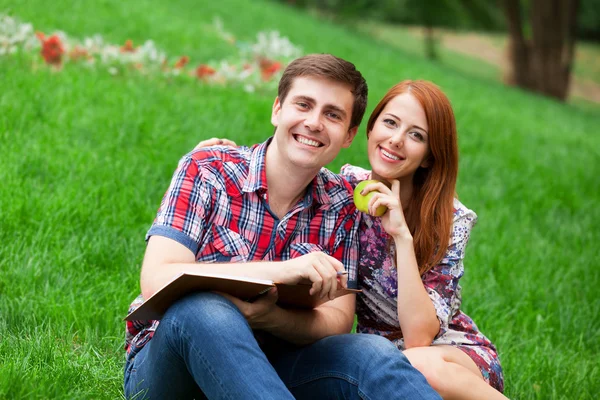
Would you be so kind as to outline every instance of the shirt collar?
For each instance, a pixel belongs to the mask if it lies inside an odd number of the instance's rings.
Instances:
[[[266,173],[266,154],[267,148],[273,139],[272,136],[264,142],[256,145],[252,147],[252,152],[249,165],[249,170],[248,175],[243,187],[243,192],[267,191],[268,187]],[[304,198],[304,204],[309,207],[314,201],[320,204],[329,204],[330,197],[326,189],[325,175],[323,167],[308,186],[307,192]]]
[[[267,141],[256,145],[252,147],[252,151],[250,159],[248,176],[247,177],[242,190],[245,192],[255,192],[261,190],[267,191],[266,167],[265,169],[266,161],[266,149],[274,137],[270,137]]]

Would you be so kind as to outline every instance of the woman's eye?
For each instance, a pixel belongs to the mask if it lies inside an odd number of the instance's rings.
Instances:
[[[392,119],[384,119],[383,122],[387,125],[394,127],[397,125],[396,122]]]
[[[419,132],[411,132],[412,136],[416,138],[416,139],[420,141],[424,141],[424,136]]]

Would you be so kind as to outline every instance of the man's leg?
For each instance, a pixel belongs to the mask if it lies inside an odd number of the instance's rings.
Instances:
[[[125,393],[127,398],[143,399],[188,398],[198,397],[202,392],[210,399],[294,399],[283,383],[258,345],[251,329],[243,316],[233,304],[221,296],[213,293],[196,293],[185,297],[171,306],[161,321],[152,339],[126,367],[125,376]]]
[[[386,399],[442,399],[428,383],[423,375],[413,367],[404,355],[388,340],[380,336],[360,334],[348,334],[326,338],[303,348],[284,347],[268,352],[269,358],[275,368],[294,396],[298,399],[369,399],[373,400]]]

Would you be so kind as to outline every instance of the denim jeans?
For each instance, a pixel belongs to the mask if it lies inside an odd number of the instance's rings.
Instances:
[[[126,361],[124,386],[126,399],[295,399],[440,399],[419,372],[411,366],[405,356],[387,339],[375,335],[353,334],[333,336],[318,341],[308,346],[298,347],[274,338],[261,348],[252,330],[238,308],[220,295],[205,292],[192,294],[175,303],[164,316],[153,337],[135,357]]]

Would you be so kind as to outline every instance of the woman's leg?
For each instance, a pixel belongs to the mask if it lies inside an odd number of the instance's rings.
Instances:
[[[485,382],[477,365],[466,353],[453,346],[430,346],[428,347],[418,347],[405,350],[404,353],[414,367],[424,375],[431,386],[446,400],[462,399],[467,400],[492,399],[507,399],[504,395]]]

